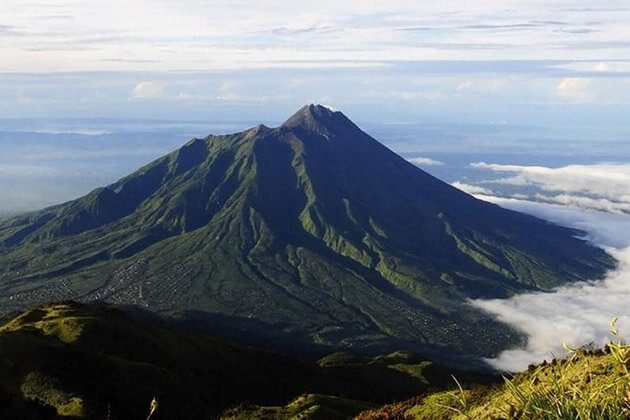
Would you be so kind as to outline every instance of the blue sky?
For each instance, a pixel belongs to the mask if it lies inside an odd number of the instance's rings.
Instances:
[[[95,0],[89,1],[3,0],[0,8],[0,112],[4,117],[31,118],[138,118],[253,121],[276,122],[306,102],[329,104],[360,120],[380,119],[384,122],[432,121],[495,124],[522,124],[564,126],[625,126],[630,108],[630,8],[627,1],[612,0],[605,3],[579,0],[463,1],[305,1]]]

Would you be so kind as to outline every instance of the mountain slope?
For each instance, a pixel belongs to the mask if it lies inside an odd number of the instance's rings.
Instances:
[[[342,395],[351,400],[369,400],[379,404],[396,399],[403,399],[431,389],[443,389],[453,371],[407,354],[398,353],[372,359],[363,359],[335,354],[313,363],[251,348],[242,348],[210,337],[180,331],[178,327],[145,312],[128,313],[107,305],[85,305],[72,302],[45,304],[0,324],[0,418],[11,419],[74,417],[85,418],[145,418],[152,398],[156,396],[160,405],[157,418],[211,418],[230,407],[241,406],[231,413],[241,413],[253,404],[276,406],[286,404],[306,392],[330,395],[299,400],[300,404],[291,404],[295,409],[317,411],[334,409],[339,412],[355,413],[375,405],[336,398],[331,395]]]
[[[278,128],[257,127],[237,134],[196,139],[110,186],[95,190],[81,199],[0,223],[0,307],[6,311],[58,299],[96,300],[139,305],[155,311],[194,314],[197,323],[222,317],[248,335],[257,334],[278,344],[290,342],[378,351],[401,347],[437,351],[449,350],[488,355],[517,340],[517,335],[464,304],[471,297],[503,297],[524,290],[547,290],[562,283],[596,278],[615,265],[606,253],[575,237],[576,232],[478,200],[428,175],[368,136],[341,113],[312,105],[304,107]]]
[[[505,418],[527,420],[531,419],[624,420],[630,418],[630,347],[621,340],[617,334],[614,342],[599,350],[579,349],[564,359],[553,359],[550,363],[544,362],[537,366],[531,365],[529,369],[505,380],[504,385],[465,387],[446,392],[440,392],[364,412],[356,416],[357,420],[398,419],[436,420],[495,419]]]

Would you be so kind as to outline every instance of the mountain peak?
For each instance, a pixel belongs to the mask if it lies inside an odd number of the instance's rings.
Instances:
[[[304,106],[283,123],[281,127],[290,128],[314,129],[320,132],[322,128],[329,129],[343,122],[352,124],[350,120],[342,113],[334,110],[326,106],[318,104],[310,104]]]

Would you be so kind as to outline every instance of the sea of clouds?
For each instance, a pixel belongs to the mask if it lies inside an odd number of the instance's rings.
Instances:
[[[622,336],[630,337],[630,216],[623,207],[629,203],[630,183],[626,183],[629,165],[588,165],[559,168],[526,167],[484,164],[479,166],[505,172],[512,172],[511,177],[539,188],[540,192],[532,196],[500,197],[493,195],[489,185],[467,189],[479,198],[496,203],[504,207],[530,214],[558,224],[582,230],[593,244],[603,247],[619,261],[618,269],[607,274],[606,278],[559,288],[550,293],[530,293],[518,295],[509,299],[475,300],[470,303],[494,315],[500,320],[519,329],[528,336],[526,347],[507,350],[488,362],[496,368],[507,371],[521,371],[530,364],[565,354],[563,343],[575,348],[586,345],[602,346],[610,340],[610,321],[617,317]],[[565,204],[552,204],[551,200],[544,199],[550,193],[589,194],[593,201],[581,200]],[[606,200],[619,204],[603,211],[601,205]],[[467,185],[458,183],[459,188],[466,189]]]

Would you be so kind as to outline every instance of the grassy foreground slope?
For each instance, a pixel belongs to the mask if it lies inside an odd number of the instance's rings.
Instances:
[[[0,222],[0,312],[30,308],[46,302],[70,299],[84,302],[97,300],[142,307],[159,313],[195,313],[200,323],[207,314],[206,332],[213,328],[216,317],[226,318],[228,327],[238,324],[246,337],[258,334],[269,343],[296,341],[303,348],[344,349],[374,355],[405,348],[438,356],[449,354],[491,356],[520,340],[517,333],[466,303],[468,298],[505,297],[523,291],[548,290],[565,283],[599,278],[616,265],[613,259],[603,251],[576,237],[578,232],[480,201],[421,170],[368,135],[341,113],[310,104],[276,128],[260,126],[239,133],[195,139],[115,183],[70,202]]]
[[[339,353],[333,354],[315,363],[254,349],[240,347],[207,337],[179,331],[147,314],[135,315],[107,306],[64,302],[44,305],[24,313],[0,325],[0,419],[77,417],[82,418],[106,418],[115,419],[146,418],[149,403],[155,395],[159,402],[158,418],[212,418],[230,407],[259,405],[264,406],[283,406],[293,400],[292,408],[323,412],[314,406],[328,407],[324,412],[347,416],[379,403],[407,398],[432,388],[442,389],[448,382],[450,370],[432,364],[405,353],[394,353],[387,356],[365,359]],[[297,398],[304,393],[322,395],[305,399]],[[369,401],[373,403],[359,403],[354,401]]]
[[[544,362],[537,366],[531,366],[527,371],[517,374],[500,386],[460,387],[452,391],[441,392],[372,410],[367,410],[356,417],[361,420],[412,419],[442,420],[451,419],[463,420],[470,419],[514,419],[543,420],[562,419],[585,420],[626,420],[630,418],[630,347],[617,338],[615,342],[608,345],[602,350],[576,350],[566,359],[553,359],[550,363]]]

